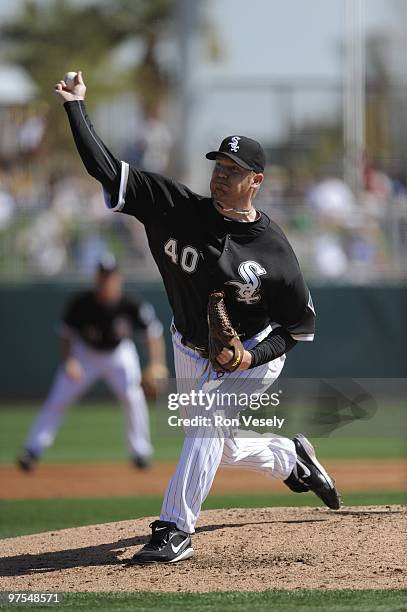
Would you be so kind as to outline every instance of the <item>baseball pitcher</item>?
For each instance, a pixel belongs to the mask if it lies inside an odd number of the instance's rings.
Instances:
[[[210,197],[199,195],[172,179],[132,167],[115,157],[97,135],[88,116],[84,102],[86,88],[79,72],[72,87],[68,88],[63,80],[55,85],[55,94],[63,102],[78,151],[88,172],[102,184],[107,205],[112,211],[134,216],[144,224],[150,248],[162,276],[173,313],[172,333],[178,392],[207,391],[259,393],[279,376],[288,352],[300,341],[313,341],[315,313],[311,297],[290,244],[281,229],[263,212],[253,206],[264,177],[265,155],[260,143],[242,135],[233,135],[223,139],[218,150],[209,152],[206,157],[214,162],[210,186]],[[160,519],[153,522],[151,540],[133,556],[134,563],[178,562],[193,555],[191,538],[202,505],[209,492],[219,465],[255,469],[285,482],[295,492],[312,491],[330,508],[337,509],[340,504],[334,481],[317,460],[312,444],[301,433],[292,440],[272,433],[250,438],[233,431],[227,432],[206,426],[196,428],[186,436],[177,467],[165,493]],[[191,417],[206,407],[186,407],[186,413]],[[238,415],[241,409],[237,404],[228,407],[229,415]]]

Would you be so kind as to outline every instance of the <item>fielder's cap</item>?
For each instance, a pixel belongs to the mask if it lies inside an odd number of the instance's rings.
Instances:
[[[234,161],[243,168],[257,172],[264,172],[266,158],[264,150],[258,142],[248,137],[236,135],[232,135],[224,139],[221,143],[219,150],[210,152],[206,154],[206,158],[214,161],[219,154],[225,155]]]
[[[98,261],[97,269],[99,273],[104,274],[108,274],[114,272],[118,270],[118,264],[116,259],[114,255],[110,253],[105,253]]]

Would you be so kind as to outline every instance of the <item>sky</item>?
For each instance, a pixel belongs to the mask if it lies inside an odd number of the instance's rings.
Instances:
[[[209,0],[208,14],[217,28],[224,51],[223,60],[217,64],[201,63],[200,77],[206,82],[221,82],[228,79],[239,80],[249,88],[249,79],[256,78],[264,81],[281,80],[296,82],[308,79],[316,79],[326,83],[341,82],[343,75],[343,63],[340,49],[344,39],[345,27],[345,0],[249,0]],[[383,29],[394,31],[397,27],[397,13],[393,10],[394,0],[365,0],[364,29],[366,33]],[[313,104],[319,113],[326,105],[323,96],[320,105],[311,100],[304,105]]]
[[[208,12],[220,32],[226,52],[226,61],[216,69],[221,73],[266,75],[276,77],[319,76],[336,77],[340,68],[338,45],[343,37],[345,20],[344,0],[249,0],[210,0],[210,8]],[[397,22],[397,14],[392,7],[396,4],[391,0],[364,0],[364,22],[367,31],[388,26],[393,27]]]

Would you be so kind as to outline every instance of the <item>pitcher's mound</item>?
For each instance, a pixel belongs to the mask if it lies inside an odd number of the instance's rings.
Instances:
[[[275,588],[292,589],[308,588],[331,589],[402,588],[406,583],[406,550],[404,534],[406,508],[402,506],[365,507],[347,507],[336,512],[320,508],[276,508],[215,510],[203,512],[193,542],[195,554],[190,560],[174,564],[145,566],[128,566],[127,562],[146,539],[150,518],[69,529],[3,540],[0,567],[0,591],[65,591],[261,591]]]

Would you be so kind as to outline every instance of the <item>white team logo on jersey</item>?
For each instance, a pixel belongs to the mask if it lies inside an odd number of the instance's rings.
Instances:
[[[230,147],[231,151],[236,153],[239,149],[240,148],[238,143],[241,138],[242,137],[236,136],[234,136],[228,144]]]
[[[239,265],[238,272],[244,282],[234,280],[226,282],[225,284],[234,285],[237,289],[236,299],[241,302],[245,302],[247,304],[252,304],[257,303],[260,299],[260,295],[259,290],[261,283],[259,276],[267,273],[266,270],[258,263],[254,261],[245,261]]]

